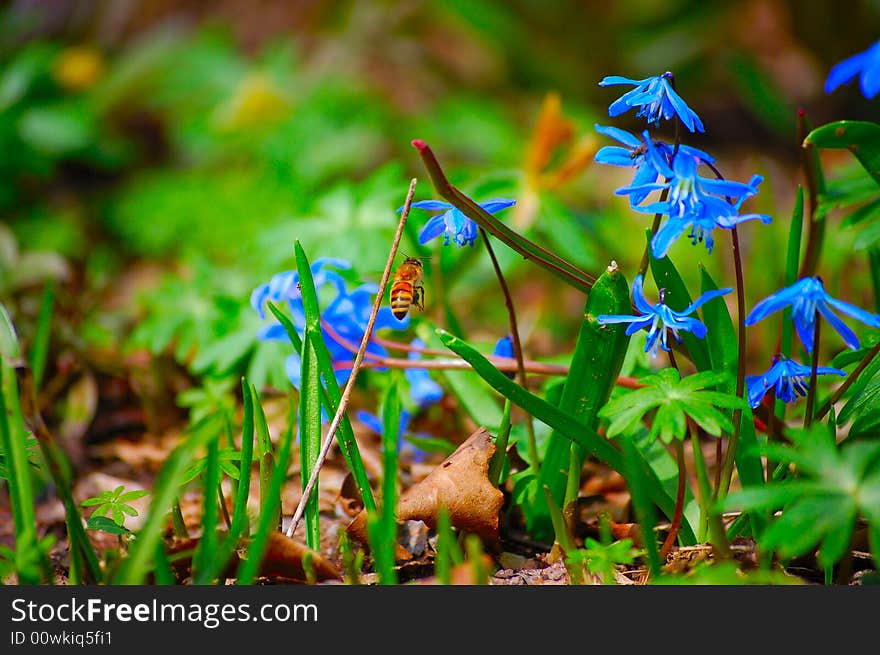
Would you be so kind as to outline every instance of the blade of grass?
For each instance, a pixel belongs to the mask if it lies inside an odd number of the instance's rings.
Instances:
[[[214,566],[218,559],[218,507],[216,491],[220,483],[219,452],[219,434],[217,438],[211,439],[207,445],[206,467],[202,475],[203,495],[202,533],[193,558],[193,583],[199,585],[211,584],[214,577],[212,573]]]
[[[827,186],[821,160],[817,146],[808,139],[814,133],[804,110],[798,110],[798,137],[801,147],[800,152],[807,186],[809,203],[809,220],[807,232],[807,239],[799,277],[809,276],[814,274],[817,268],[826,230],[825,211],[819,211],[819,200],[827,194]],[[818,130],[833,131],[833,127],[829,129],[830,124],[826,124]]]
[[[55,294],[55,281],[50,279],[46,284],[42,296],[31,347],[29,361],[33,376],[35,389],[39,390],[41,387],[48,355]]]
[[[257,440],[259,448],[259,480],[261,513],[270,501],[270,493],[271,477],[275,462],[274,449],[269,434],[266,417],[264,412],[259,394],[255,388],[251,385],[251,392],[253,403]],[[280,521],[280,515],[274,520],[277,525]]]
[[[620,435],[624,457],[624,471],[621,472],[627,482],[645,550],[647,566],[650,574],[656,578],[661,572],[661,562],[657,543],[653,528],[656,523],[656,516],[645,476],[638,464],[638,450],[633,441],[626,435]]]
[[[237,585],[251,585],[257,574],[268,544],[269,534],[278,528],[278,517],[280,513],[280,496],[282,488],[287,476],[287,469],[294,436],[295,412],[291,410],[287,429],[283,435],[280,443],[278,461],[272,468],[266,502],[262,505],[256,531],[247,549],[246,557],[241,561],[237,574]]]
[[[247,511],[247,507],[253,464],[253,453],[255,432],[254,411],[254,398],[251,387],[246,378],[241,380],[243,404],[242,442],[239,472],[239,482],[233,512],[233,525],[231,531],[232,538],[238,539],[249,534],[249,519]]]
[[[317,460],[321,445],[321,422],[320,405],[318,389],[320,384],[316,358],[311,343],[310,333],[306,332],[303,344],[301,363],[300,417],[299,416],[300,436],[301,483],[304,492]],[[317,494],[312,494],[305,505],[306,543],[313,550],[320,552],[320,531],[318,498]]]
[[[396,376],[385,392],[382,407],[382,452],[383,470],[381,510],[378,514],[368,518],[368,533],[370,541],[370,547],[381,584],[396,584],[398,579],[395,567],[395,549],[397,533],[396,508],[397,502],[398,444],[399,437],[401,406],[398,389],[398,381]]]
[[[451,585],[451,572],[453,567],[463,562],[464,558],[451,525],[451,520],[448,508],[442,504],[438,510],[437,525],[436,529],[437,537],[436,553],[434,562],[435,576],[439,584]]]
[[[34,559],[34,555],[38,553],[35,510],[33,505],[32,482],[25,444],[25,433],[14,372],[5,353],[0,368],[0,434],[0,444],[6,457],[7,485],[12,513],[15,538],[15,556],[16,568],[19,584],[31,585],[43,583],[41,568]]]
[[[502,479],[502,475],[507,457],[507,450],[511,427],[510,417],[511,407],[511,401],[505,397],[502,419],[494,444],[496,448],[495,452],[490,463],[488,475],[490,482],[496,486],[500,486]]]

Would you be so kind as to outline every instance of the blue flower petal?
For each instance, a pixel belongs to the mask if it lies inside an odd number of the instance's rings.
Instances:
[[[493,214],[498,211],[508,208],[516,204],[516,200],[513,199],[498,198],[492,199],[483,203],[480,203],[480,207],[489,213]]]
[[[612,138],[625,145],[630,149],[639,147],[642,143],[642,142],[639,138],[627,131],[613,126],[603,126],[599,124],[595,124],[594,127],[596,131],[605,136]]]
[[[417,208],[431,211],[452,209],[454,206],[448,202],[433,200],[425,200],[412,203],[410,208]],[[398,213],[402,211],[403,207],[398,209]]]
[[[869,51],[865,51],[854,55],[840,62],[832,67],[826,80],[824,89],[826,93],[830,93],[839,86],[848,82],[857,76],[865,65],[870,59]]]
[[[852,330],[823,303],[820,303],[817,307],[818,312],[826,319],[831,326],[841,337],[846,345],[854,350],[859,348],[859,340]],[[807,348],[807,352],[812,352],[812,341]]]

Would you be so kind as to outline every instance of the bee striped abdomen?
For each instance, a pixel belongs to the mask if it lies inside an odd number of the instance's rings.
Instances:
[[[403,320],[412,304],[414,291],[412,283],[404,280],[398,280],[392,286],[390,294],[390,302],[393,315],[399,320]]]

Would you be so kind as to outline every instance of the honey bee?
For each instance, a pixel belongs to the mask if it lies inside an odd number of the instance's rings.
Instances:
[[[390,294],[390,302],[393,315],[400,321],[404,319],[411,305],[413,305],[419,309],[424,311],[424,289],[421,283],[423,272],[422,262],[417,258],[407,256],[396,271]]]

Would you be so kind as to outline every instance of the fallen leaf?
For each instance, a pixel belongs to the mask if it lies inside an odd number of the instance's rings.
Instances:
[[[311,556],[311,561],[316,581],[336,580],[342,582],[342,576],[335,566],[319,553],[309,548],[304,544],[277,532],[270,532],[266,552],[260,567],[258,575],[262,577],[280,577],[297,580],[307,581],[308,577],[304,563],[306,557]]]
[[[440,508],[446,506],[453,526],[467,532],[471,532],[485,538],[494,540],[498,538],[499,513],[503,503],[503,493],[488,480],[488,467],[496,448],[486,427],[480,427],[445,460],[420,482],[401,494],[397,508],[398,520],[421,520],[431,527],[435,527]]]
[[[305,583],[309,581],[304,561],[307,557],[311,556],[311,566],[314,573],[314,581],[318,582],[331,580],[342,581],[342,576],[336,567],[319,553],[309,548],[305,545],[281,533],[270,532],[265,553],[257,574],[258,577],[271,578],[281,578]],[[182,539],[174,539],[166,547],[178,576],[188,575],[192,563],[192,557],[199,542],[199,537]],[[234,578],[241,560],[243,548],[233,554],[222,572],[221,577]],[[221,540],[226,538],[227,532],[217,532]]]
[[[430,527],[435,527],[440,507],[446,507],[453,526],[463,531],[474,533],[485,539],[498,540],[499,513],[503,503],[503,493],[488,480],[488,467],[495,448],[491,435],[485,427],[480,427],[446,459],[421,481],[401,494],[397,507],[397,517],[399,521],[420,520]],[[350,536],[366,544],[366,512],[362,511],[352,522],[347,530]]]

